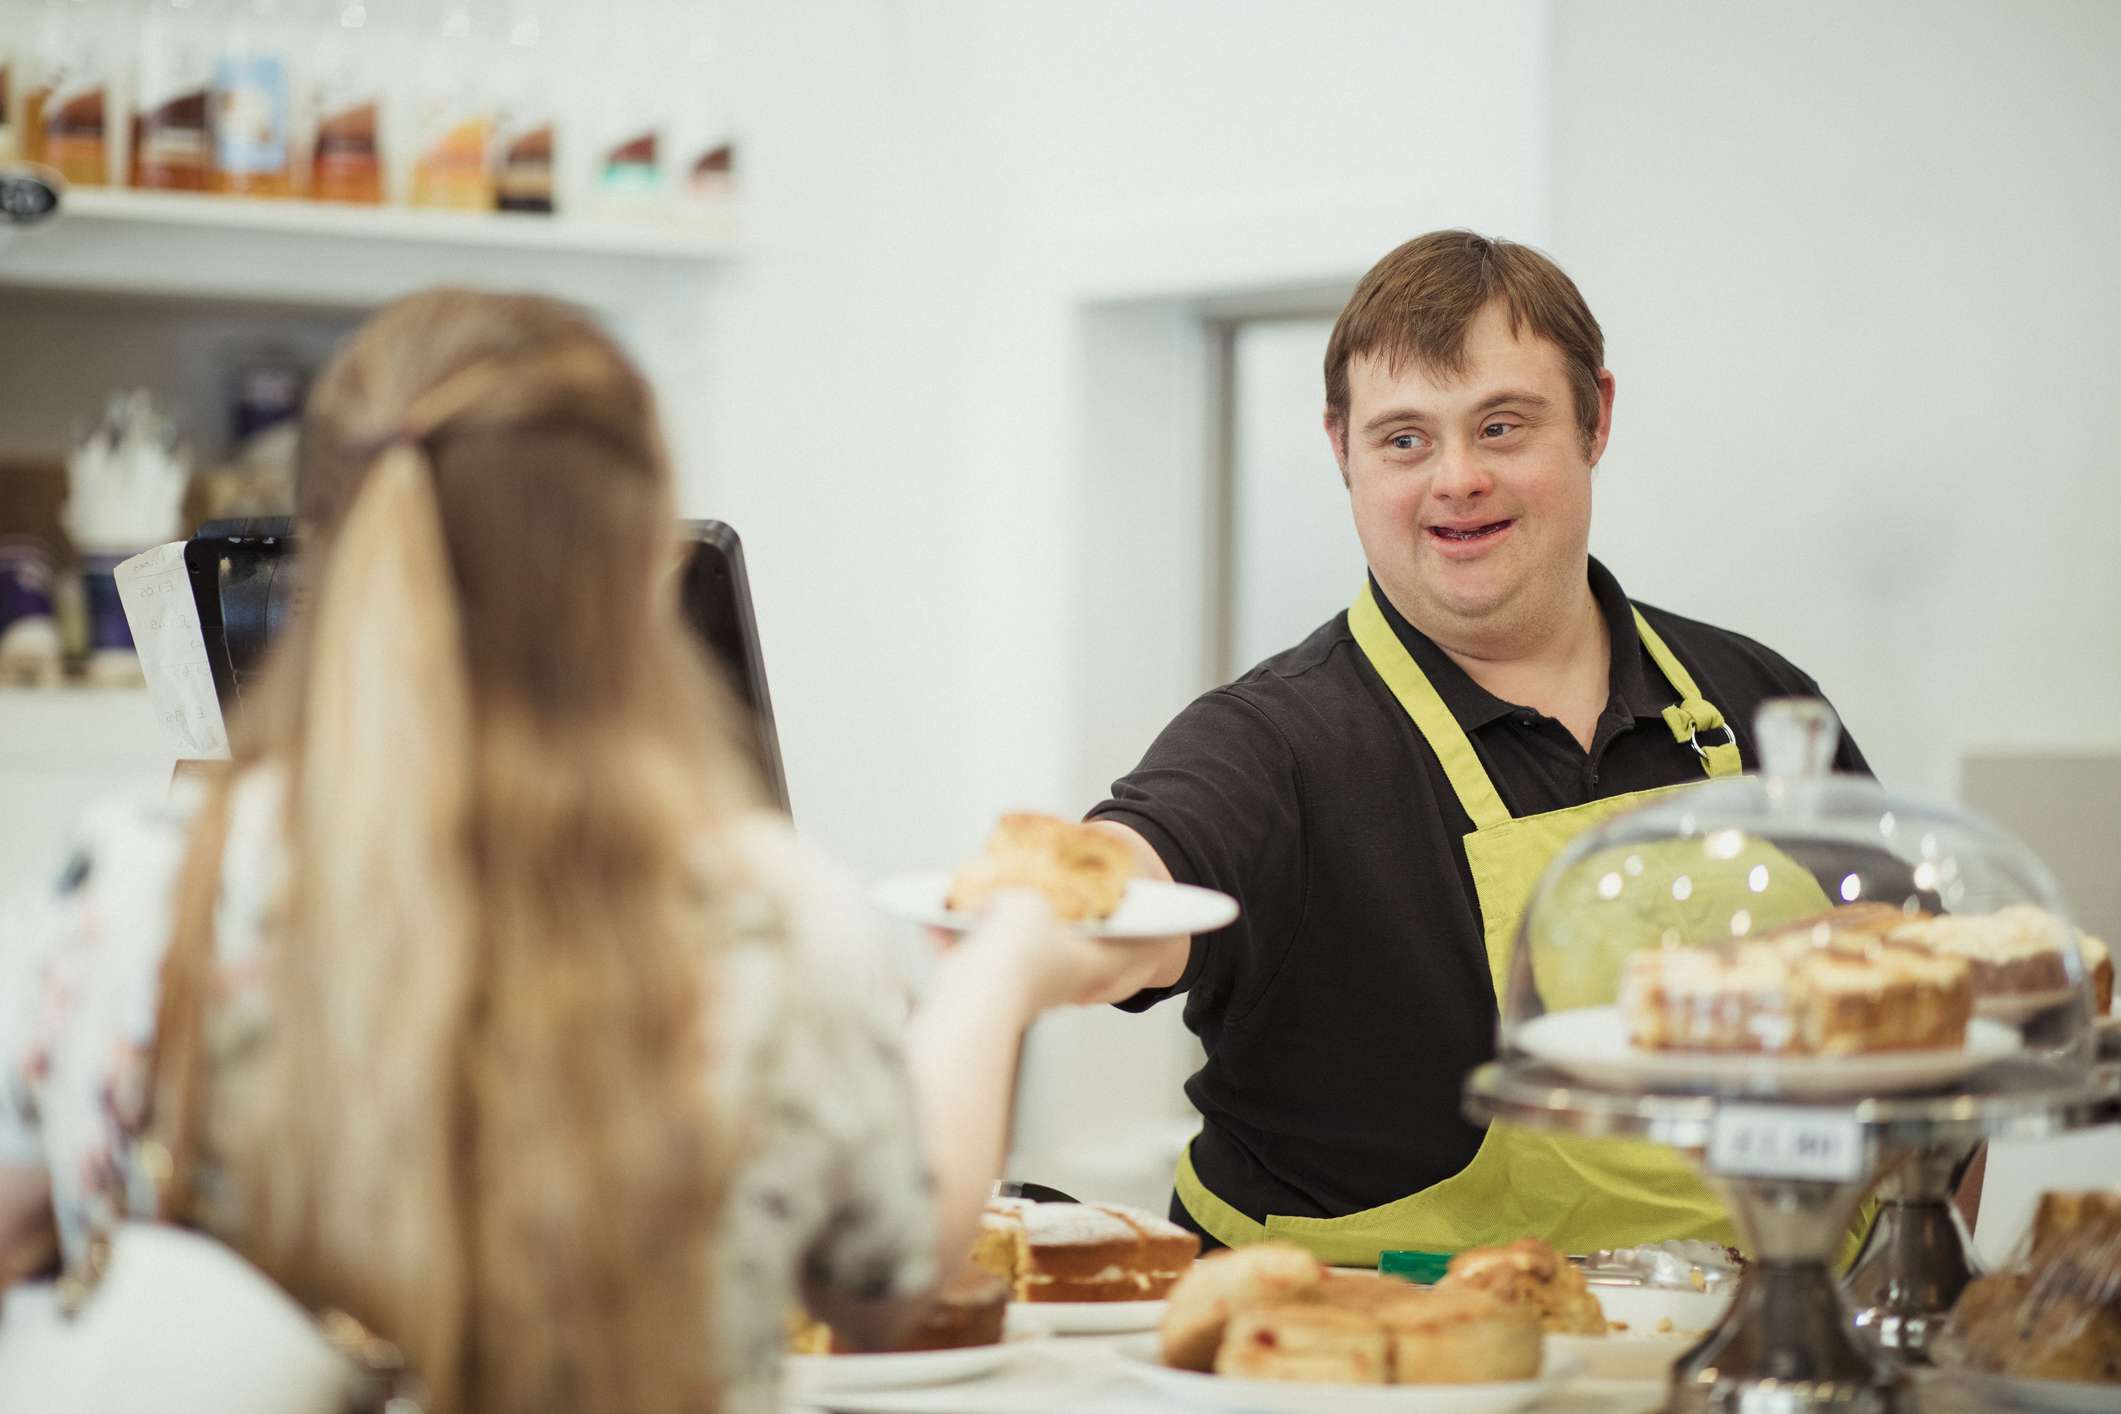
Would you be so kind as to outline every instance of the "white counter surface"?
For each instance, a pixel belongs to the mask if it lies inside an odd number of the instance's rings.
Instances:
[[[987,1377],[955,1384],[866,1394],[834,1395],[826,1405],[790,1401],[787,1414],[994,1414],[1199,1414],[1200,1407],[1170,1398],[1133,1377],[1114,1347],[1136,1337],[1059,1337],[1026,1343],[1005,1369]],[[1530,1414],[1645,1414],[1662,1408],[1665,1391],[1662,1383],[1579,1380],[1532,1405]],[[1938,1381],[1920,1379],[1925,1414],[1972,1414],[1977,1406]]]

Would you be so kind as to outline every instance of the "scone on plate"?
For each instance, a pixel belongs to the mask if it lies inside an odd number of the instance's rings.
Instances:
[[[1215,1374],[1258,1380],[1326,1382],[1348,1384],[1381,1384],[1389,1381],[1390,1339],[1378,1321],[1364,1314],[1323,1305],[1290,1303],[1261,1306],[1232,1315],[1214,1362]]]
[[[1286,1243],[1265,1243],[1241,1248],[1219,1250],[1199,1259],[1171,1290],[1160,1330],[1161,1359],[1166,1366],[1203,1372],[1213,1371],[1232,1313],[1300,1300],[1323,1285],[1326,1267],[1304,1249]]]
[[[1501,1247],[1469,1249],[1452,1256],[1438,1290],[1479,1291],[1510,1304],[1524,1306],[1535,1313],[1545,1331],[1562,1334],[1603,1335],[1607,1329],[1605,1313],[1581,1273],[1554,1248],[1538,1238],[1528,1236]]]
[[[1322,1283],[1306,1298],[1319,1304],[1361,1312],[1373,1312],[1390,1303],[1422,1291],[1404,1278],[1364,1270],[1328,1269]]]
[[[1479,1290],[1438,1288],[1430,1291],[1411,1290],[1405,1297],[1380,1307],[1373,1316],[1391,1340],[1392,1382],[1404,1384],[1442,1384],[1504,1382],[1535,1378],[1541,1368],[1543,1337],[1539,1318],[1532,1305],[1507,1303]]]
[[[1123,897],[1133,866],[1127,845],[1103,830],[1035,812],[1002,815],[982,854],[961,866],[951,880],[944,906],[953,912],[980,912],[998,891],[1031,888],[1044,896],[1058,918],[1070,921],[1097,920],[1111,916]]]

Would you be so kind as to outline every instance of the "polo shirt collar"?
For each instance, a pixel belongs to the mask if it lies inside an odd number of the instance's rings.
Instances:
[[[1589,559],[1588,582],[1608,626],[1611,651],[1607,713],[1618,710],[1632,717],[1658,719],[1673,699],[1660,674],[1652,681],[1631,604],[1615,577],[1594,557]],[[1527,709],[1499,698],[1479,685],[1443,649],[1401,615],[1371,575],[1370,590],[1385,619],[1462,728],[1470,732]]]

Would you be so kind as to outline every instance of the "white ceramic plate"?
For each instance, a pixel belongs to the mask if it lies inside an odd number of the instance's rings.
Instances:
[[[835,1393],[897,1389],[954,1383],[986,1376],[1010,1363],[1022,1341],[1012,1340],[997,1344],[933,1351],[870,1354],[790,1355],[783,1360],[788,1396],[796,1402],[816,1402],[818,1397]]]
[[[1609,1323],[1625,1323],[1626,1331],[1610,1331],[1607,1337],[1582,1337],[1589,1340],[1641,1337],[1683,1338],[1690,1342],[1717,1324],[1727,1312],[1736,1289],[1735,1281],[1714,1293],[1659,1287],[1591,1282],[1590,1289],[1600,1302]]]
[[[1830,1056],[1773,1056],[1642,1050],[1630,1045],[1622,1010],[1613,1006],[1552,1012],[1524,1023],[1516,1032],[1516,1044],[1528,1054],[1560,1068],[1583,1082],[1613,1088],[1690,1092],[1722,1091],[1809,1098],[1902,1092],[1942,1085],[2021,1049],[2020,1032],[2003,1023],[1977,1018],[1970,1022],[1964,1048]]]
[[[1546,1348],[1582,1359],[1587,1380],[1635,1385],[1646,1382],[1658,1387],[1668,1378],[1672,1366],[1727,1310],[1735,1285],[1716,1294],[1642,1286],[1624,1286],[1595,1283],[1590,1287],[1604,1309],[1608,1322],[1625,1323],[1626,1330],[1611,1330],[1604,1336],[1549,1334]]]
[[[1251,1414],[1507,1414],[1527,1407],[1555,1387],[1583,1372],[1582,1363],[1575,1356],[1548,1349],[1540,1376],[1535,1380],[1478,1384],[1396,1385],[1362,1385],[1251,1380],[1167,1368],[1153,1354],[1129,1349],[1120,1355],[1123,1365],[1137,1378],[1166,1395],[1195,1408]]]
[[[1228,895],[1196,886],[1136,879],[1129,882],[1118,908],[1106,919],[1075,925],[1086,935],[1111,939],[1150,938],[1208,933],[1227,925],[1239,915],[1238,903]],[[885,913],[903,920],[952,931],[969,931],[979,923],[979,915],[949,911],[944,906],[950,878],[946,872],[899,876],[878,884],[871,897]]]
[[[1952,1367],[1947,1378],[1975,1396],[1981,1409],[2042,1411],[2046,1414],[2111,1414],[2121,1406],[2121,1386],[2105,1383],[2018,1378]]]
[[[1004,1329],[1013,1334],[1092,1335],[1123,1334],[1157,1330],[1167,1303],[1161,1300],[1119,1302],[1012,1302],[1007,1309]]]

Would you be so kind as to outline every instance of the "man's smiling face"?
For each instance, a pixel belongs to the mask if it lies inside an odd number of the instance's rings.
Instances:
[[[1326,421],[1351,496],[1356,528],[1371,569],[1392,602],[1423,631],[1444,641],[1477,642],[1517,631],[1556,612],[1583,589],[1591,509],[1591,470],[1605,447],[1613,390],[1611,374],[1599,371],[1600,415],[1597,433],[1586,439],[1559,347],[1525,330],[1512,332],[1506,306],[1490,302],[1467,329],[1462,372],[1455,374],[1406,362],[1394,371],[1377,353],[1359,354],[1348,363],[1349,400],[1344,439],[1332,414]]]

